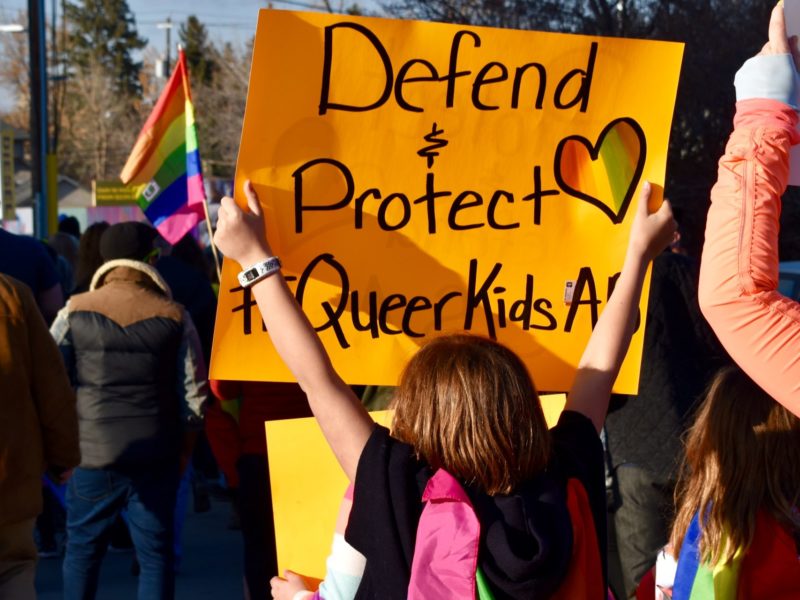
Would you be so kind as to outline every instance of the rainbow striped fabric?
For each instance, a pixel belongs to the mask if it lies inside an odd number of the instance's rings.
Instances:
[[[673,591],[673,599],[678,600],[736,600],[739,576],[743,554],[742,548],[737,550],[732,561],[721,565],[712,565],[701,561],[699,547],[702,531],[697,513],[689,525],[681,550]]]
[[[640,125],[630,118],[621,118],[611,122],[600,134],[596,145],[582,136],[569,136],[559,144],[556,157],[557,165],[556,174],[560,184],[570,194],[591,203],[601,210],[615,223],[621,223],[624,219],[635,189],[641,177],[646,157],[646,139]]]
[[[166,86],[142,129],[120,176],[123,183],[137,187],[137,203],[151,222],[168,242],[175,243],[201,221],[204,217],[205,194],[198,147],[194,113],[184,52],[180,49],[177,63]]]
[[[702,526],[696,514],[688,528],[679,556],[672,595],[672,600],[800,600],[800,551],[792,535],[768,513],[764,510],[757,512],[754,537],[747,551],[739,548],[730,562],[723,565],[714,565],[701,561],[699,548]]]

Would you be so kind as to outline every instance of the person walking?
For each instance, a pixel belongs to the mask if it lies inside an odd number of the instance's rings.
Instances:
[[[37,303],[47,323],[51,323],[59,310],[64,304],[64,296],[54,260],[49,257],[45,245],[37,239],[25,236],[13,234],[0,228],[0,273],[7,275],[29,286],[32,290]]]
[[[32,292],[27,286],[8,276],[0,275],[0,420],[0,600],[27,600],[35,597],[34,582],[37,551],[33,537],[35,518],[42,508],[42,475],[46,472],[54,481],[65,481],[79,460],[77,415],[74,395],[57,348],[49,334]]]
[[[202,410],[207,394],[206,370],[196,330],[185,309],[171,299],[170,289],[150,263],[158,256],[154,248],[155,230],[143,223],[127,222],[109,226],[100,239],[100,252],[106,262],[95,272],[88,292],[72,297],[50,329],[61,350],[77,393],[81,457],[67,490],[67,548],[63,567],[65,599],[90,599],[96,596],[100,567],[109,540],[111,527],[120,511],[126,509],[133,542],[141,568],[138,591],[139,599],[168,599],[174,597],[174,507],[181,468],[190,455],[192,438],[202,426]]]

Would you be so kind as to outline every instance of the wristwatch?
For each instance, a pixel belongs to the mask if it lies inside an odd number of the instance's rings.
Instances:
[[[281,263],[278,257],[271,257],[255,264],[240,272],[237,277],[241,287],[246,288],[267,277],[280,270]]]

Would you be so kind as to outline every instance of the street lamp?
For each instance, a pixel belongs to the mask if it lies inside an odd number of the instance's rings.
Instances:
[[[171,47],[170,36],[173,25],[171,17],[167,17],[165,21],[156,24],[156,28],[165,30],[166,36],[166,44],[165,63],[163,69],[163,77],[168,78],[170,74],[171,50],[170,45]]]
[[[25,27],[21,24],[15,23],[10,24],[0,24],[0,33],[23,33],[27,31]]]

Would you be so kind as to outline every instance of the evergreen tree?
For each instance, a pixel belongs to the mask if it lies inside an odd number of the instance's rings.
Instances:
[[[337,7],[332,0],[322,0],[322,6],[328,13],[338,13],[355,16],[366,16],[366,14],[361,6],[356,2],[352,3],[347,7],[345,0],[339,0]]]
[[[67,56],[69,64],[81,74],[85,74],[99,65],[106,71],[116,92],[130,98],[141,95],[141,83],[139,79],[142,63],[134,60],[133,53],[145,47],[147,40],[138,36],[135,20],[126,0],[67,0],[64,4],[64,13],[68,29]]]
[[[184,51],[192,82],[199,84],[209,84],[213,79],[218,67],[215,57],[217,53],[213,45],[208,39],[207,29],[195,15],[190,15],[185,24],[182,24],[179,30],[179,35]]]

